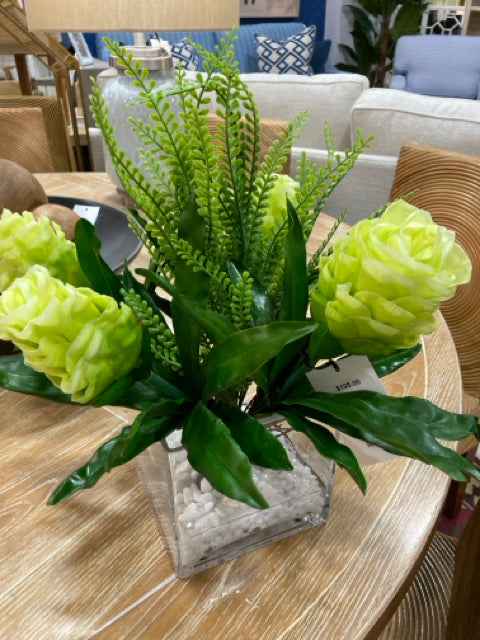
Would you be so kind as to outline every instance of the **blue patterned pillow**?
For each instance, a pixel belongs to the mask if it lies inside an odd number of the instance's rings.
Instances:
[[[182,69],[196,71],[199,67],[199,58],[197,53],[193,47],[184,38],[178,42],[171,45],[171,51],[175,66],[177,66],[179,61],[182,63]]]
[[[313,70],[310,64],[315,49],[316,26],[313,25],[281,41],[275,41],[265,35],[259,34],[254,34],[258,59],[258,67],[260,71],[270,73],[279,73],[281,74],[290,73],[302,75],[313,75]]]

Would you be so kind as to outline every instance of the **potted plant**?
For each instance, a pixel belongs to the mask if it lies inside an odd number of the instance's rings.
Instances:
[[[480,471],[437,439],[456,440],[479,431],[476,417],[449,413],[420,398],[396,398],[370,390],[350,391],[347,396],[315,390],[314,373],[331,361],[337,369],[346,354],[365,354],[379,377],[395,370],[418,353],[420,336],[436,329],[435,311],[470,275],[470,261],[449,231],[434,224],[429,214],[399,200],[359,223],[330,249],[329,238],[307,259],[306,242],[328,196],[368,143],[360,134],[343,159],[335,154],[327,127],[329,162],[322,169],[303,155],[295,181],[278,173],[307,114],[299,113],[260,162],[260,121],[253,98],[234,64],[231,33],[216,55],[204,50],[205,72],[191,79],[180,68],[174,88],[157,91],[147,74],[118,44],[110,45],[140,91],[138,99],[152,112],[149,120],[131,119],[142,143],[141,158],[149,173],[143,174],[117,145],[104,100],[96,87],[92,108],[119,177],[138,208],[131,208],[131,223],[151,256],[150,268],[114,274],[102,260],[92,224],[82,219],[76,224],[75,245],[66,241],[59,228],[29,214],[4,213],[0,226],[3,248],[1,268],[0,339],[12,340],[22,352],[0,359],[0,384],[7,389],[43,396],[61,402],[122,405],[139,410],[134,422],[99,448],[85,465],[70,474],[50,495],[51,505],[97,483],[105,473],[141,454],[151,445],[178,437],[172,448],[183,445],[189,463],[215,491],[259,511],[269,504],[254,480],[252,465],[289,473],[292,464],[284,445],[259,418],[278,416],[325,458],[342,466],[365,493],[366,480],[353,452],[336,438],[331,428],[399,455],[406,455],[434,465],[458,480]],[[209,105],[214,95],[218,122],[214,134],[209,126]]]
[[[386,82],[387,74],[392,67],[395,47],[400,36],[418,34],[422,13],[428,8],[428,3],[421,0],[359,0],[359,5],[345,5],[353,17],[353,28],[351,32],[354,46],[341,45],[353,62],[347,63],[338,63],[337,68],[344,70],[354,72],[367,76],[372,87],[384,87]]]

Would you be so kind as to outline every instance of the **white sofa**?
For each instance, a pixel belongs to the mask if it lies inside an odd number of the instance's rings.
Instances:
[[[338,186],[328,200],[326,211],[336,216],[349,206],[347,222],[352,223],[368,215],[388,201],[399,151],[404,143],[411,140],[480,157],[480,101],[464,99],[431,97],[398,90],[368,88],[367,79],[362,75],[342,73],[305,76],[252,73],[242,75],[254,94],[261,117],[289,119],[302,109],[310,111],[310,118],[292,152],[291,174],[295,176],[296,164],[304,148],[310,158],[321,164],[325,163],[324,125],[327,120],[331,128],[336,147],[340,152],[351,146],[355,131],[360,128],[364,136],[375,136],[370,146],[360,158],[355,166]],[[96,159],[95,170],[103,170],[98,134],[92,129],[92,142]]]
[[[267,76],[263,73],[244,76],[255,95],[261,116],[289,119],[300,109],[307,109],[311,115],[308,123],[292,154],[292,176],[301,152],[305,149],[310,158],[324,165],[326,158],[323,132],[325,120],[330,124],[337,149],[342,150],[351,146],[356,131],[360,129],[365,137],[374,136],[369,146],[353,168],[330,196],[325,209],[336,217],[348,206],[347,222],[352,223],[370,214],[388,201],[399,152],[404,143],[411,140],[467,154],[480,156],[480,102],[475,100],[434,97],[410,93],[399,90],[368,88],[366,77],[354,74],[333,74],[305,77]]]

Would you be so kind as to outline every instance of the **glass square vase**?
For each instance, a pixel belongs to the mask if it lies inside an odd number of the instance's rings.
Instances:
[[[306,436],[290,429],[283,421],[266,425],[282,441],[293,467],[292,471],[279,471],[253,465],[253,478],[270,505],[267,509],[256,509],[227,497],[212,488],[209,482],[191,467],[181,443],[181,432],[177,431],[164,441],[155,443],[136,458],[138,472],[152,504],[164,542],[170,553],[173,567],[178,577],[186,577],[285,537],[322,524],[328,518],[335,471],[334,463],[320,455]]]

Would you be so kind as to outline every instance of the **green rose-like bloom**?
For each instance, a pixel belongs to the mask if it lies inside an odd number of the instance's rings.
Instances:
[[[0,339],[13,341],[23,352],[25,362],[35,370],[46,374],[49,379],[77,402],[86,403],[95,397],[112,383],[132,370],[138,364],[141,346],[141,329],[131,308],[124,304],[119,307],[115,299],[105,295],[101,295],[88,288],[76,288],[52,277],[45,268],[37,265],[31,268],[23,277],[17,278],[0,297]]]
[[[83,286],[88,284],[78,262],[75,244],[66,239],[61,227],[42,214],[37,221],[32,212],[14,213],[5,209],[0,219],[0,291],[4,291],[16,278],[24,275],[32,265],[39,264],[45,266],[54,277],[77,286]]]
[[[318,284],[311,296],[311,314],[316,321],[327,325],[331,333],[339,339],[346,352],[367,355],[381,355],[416,344],[422,334],[431,333],[438,325],[433,315],[442,301],[452,298],[458,285],[469,281],[471,274],[471,262],[464,250],[455,241],[455,233],[433,222],[430,214],[400,199],[389,205],[382,216],[373,220],[365,219],[354,225],[348,234],[337,241],[332,254],[321,258]]]
[[[300,185],[288,175],[280,174],[275,174],[275,181],[267,201],[267,209],[263,219],[263,227],[266,232],[272,231],[287,219],[287,212],[286,197],[292,202],[293,206],[297,206],[297,190]]]

